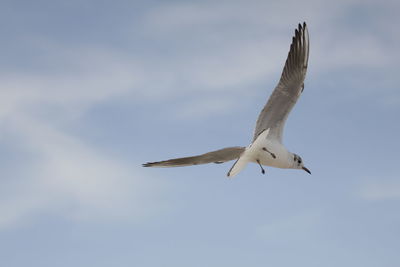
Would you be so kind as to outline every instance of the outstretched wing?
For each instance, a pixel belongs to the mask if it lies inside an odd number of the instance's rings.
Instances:
[[[303,25],[299,25],[295,32],[285,65],[279,82],[259,116],[257,120],[253,140],[254,141],[260,133],[266,129],[270,128],[270,136],[277,139],[280,142],[282,142],[282,135],[285,122],[290,112],[297,101],[304,88],[304,81],[307,69],[309,54],[309,36],[306,23],[304,21]]]
[[[179,158],[173,159],[157,162],[150,162],[143,164],[143,167],[175,167],[197,165],[201,164],[214,163],[223,163],[229,161],[234,160],[240,157],[241,153],[245,150],[245,147],[230,147],[224,148],[219,150],[206,153],[201,155],[189,157]]]

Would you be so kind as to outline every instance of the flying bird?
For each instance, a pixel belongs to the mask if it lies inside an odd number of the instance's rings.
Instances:
[[[248,147],[229,147],[195,156],[179,158],[156,162],[149,162],[142,165],[145,167],[172,167],[187,166],[210,163],[223,163],[228,161],[237,160],[227,173],[228,178],[237,175],[250,161],[259,165],[263,174],[265,174],[265,169],[261,166],[267,166],[290,169],[301,169],[311,174],[311,173],[304,165],[302,158],[298,155],[287,150],[282,141],[282,137],[285,123],[288,116],[293,107],[304,90],[304,82],[308,65],[309,51],[309,36],[306,23],[304,21],[303,25],[299,24],[292,39],[292,43],[278,84],[264,107],[258,117],[256,124],[252,142]]]

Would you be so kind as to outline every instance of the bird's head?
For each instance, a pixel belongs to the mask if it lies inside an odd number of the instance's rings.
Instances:
[[[305,171],[310,174],[311,174],[310,170],[305,167],[303,161],[299,155],[295,154],[293,154],[293,168],[296,169],[301,169]]]

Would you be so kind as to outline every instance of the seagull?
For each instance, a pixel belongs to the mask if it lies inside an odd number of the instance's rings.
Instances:
[[[248,163],[253,162],[260,166],[262,174],[266,174],[263,166],[267,166],[286,169],[301,169],[311,174],[310,170],[305,167],[302,158],[298,155],[287,150],[282,141],[282,137],[285,123],[288,116],[293,107],[304,90],[304,82],[308,65],[309,51],[309,36],[307,26],[304,21],[303,24],[299,24],[292,39],[292,43],[279,81],[268,101],[262,110],[257,120],[252,141],[250,145],[246,147],[229,147],[210,152],[200,155],[188,157],[172,159],[156,162],[150,162],[143,164],[143,167],[171,167],[188,166],[211,163],[221,163],[236,160],[226,175],[232,177],[238,174]]]

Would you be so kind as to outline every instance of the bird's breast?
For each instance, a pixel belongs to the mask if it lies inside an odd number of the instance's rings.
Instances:
[[[267,139],[262,142],[258,142],[252,149],[252,160],[257,163],[257,159],[262,165],[275,167],[280,168],[289,168],[291,162],[288,161],[288,156],[290,153],[282,144]]]

